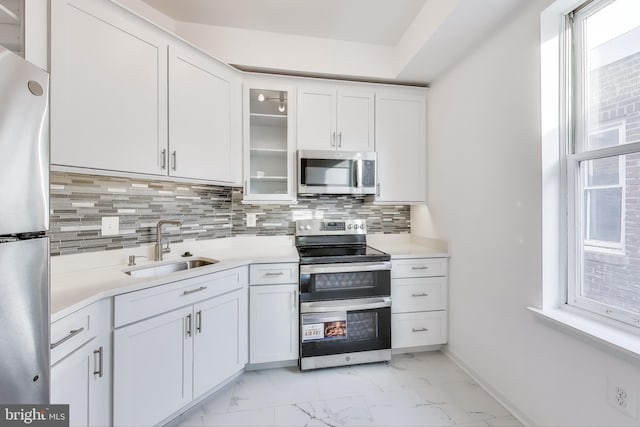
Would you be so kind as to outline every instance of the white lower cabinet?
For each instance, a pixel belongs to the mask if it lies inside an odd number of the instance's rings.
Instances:
[[[448,339],[447,306],[447,258],[415,258],[413,259],[392,259],[392,278],[391,282],[392,310],[392,349],[400,349],[445,344]]]
[[[255,286],[250,287],[250,364],[294,360],[298,358],[298,314],[297,301],[298,285],[294,284]]]
[[[247,290],[246,288],[194,305],[194,316],[195,326],[193,345],[193,397],[196,398],[203,394],[244,368],[247,361]]]
[[[286,263],[284,264],[257,264],[251,266],[250,275],[250,323],[249,362],[252,364],[290,361],[298,359],[299,344],[298,327],[298,263]]]
[[[51,356],[52,363],[51,372],[51,404],[69,404],[69,426],[111,426],[111,344],[110,327],[111,299],[105,299],[69,315],[53,323],[51,327],[51,339],[52,343]]]
[[[114,425],[154,425],[162,421],[244,368],[247,361],[247,268],[243,267],[140,291],[116,297],[116,325],[118,325],[118,304],[126,305],[137,299],[142,304],[144,300],[157,302],[160,312],[168,307],[167,296],[175,295],[174,307],[189,301],[189,305],[124,326],[114,331]],[[221,295],[194,302],[193,297],[200,292],[206,295],[206,291],[215,285],[222,285]],[[175,294],[175,289],[184,289],[186,284],[191,288]],[[139,292],[140,298],[134,296]]]
[[[114,425],[148,426],[156,424],[190,402],[191,398],[191,381],[192,339],[186,335],[187,317],[192,315],[192,307],[187,307],[114,331]]]

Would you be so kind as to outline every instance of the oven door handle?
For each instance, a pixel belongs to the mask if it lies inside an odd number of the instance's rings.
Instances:
[[[348,311],[365,310],[389,307],[391,307],[391,297],[382,297],[378,298],[354,299],[349,300],[329,301],[312,302],[300,303],[300,311],[302,314],[307,313],[317,313],[339,311]]]
[[[375,263],[350,263],[328,264],[304,265],[300,265],[300,274],[322,274],[333,273],[356,272],[382,271],[391,269],[391,262],[381,262]]]

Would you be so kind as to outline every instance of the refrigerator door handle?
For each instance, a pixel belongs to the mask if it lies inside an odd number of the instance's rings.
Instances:
[[[55,348],[74,337],[75,336],[84,331],[85,327],[83,327],[73,330],[71,330],[68,335],[56,342],[51,344],[50,347],[51,350],[55,349]]]

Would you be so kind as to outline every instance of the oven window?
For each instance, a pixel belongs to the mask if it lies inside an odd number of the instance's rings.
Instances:
[[[364,340],[377,338],[378,334],[378,311],[359,311],[357,312],[349,312],[347,315],[347,322],[349,334],[348,338],[351,340]]]
[[[378,336],[378,312],[375,310],[361,311],[345,312],[345,311],[322,313],[311,313],[302,315],[302,341],[306,343],[312,341],[344,341],[375,340]]]
[[[338,273],[316,274],[315,277],[315,290],[318,292],[349,289],[357,289],[376,288],[376,276],[375,272],[347,272],[345,273]]]

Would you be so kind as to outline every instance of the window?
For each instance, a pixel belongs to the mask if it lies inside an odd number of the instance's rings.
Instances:
[[[567,16],[567,34],[571,41],[567,50],[566,63],[568,80],[565,91],[567,108],[566,165],[566,187],[562,193],[566,201],[567,269],[566,304],[640,327],[640,0],[592,0],[583,4]]]
[[[585,250],[612,250],[622,251],[624,242],[624,217],[623,198],[625,183],[625,164],[623,156],[610,157],[584,161],[583,185],[583,196],[584,203],[582,214],[584,224]],[[624,126],[620,125],[592,132],[588,136],[588,146],[595,149],[619,145],[624,134]]]

